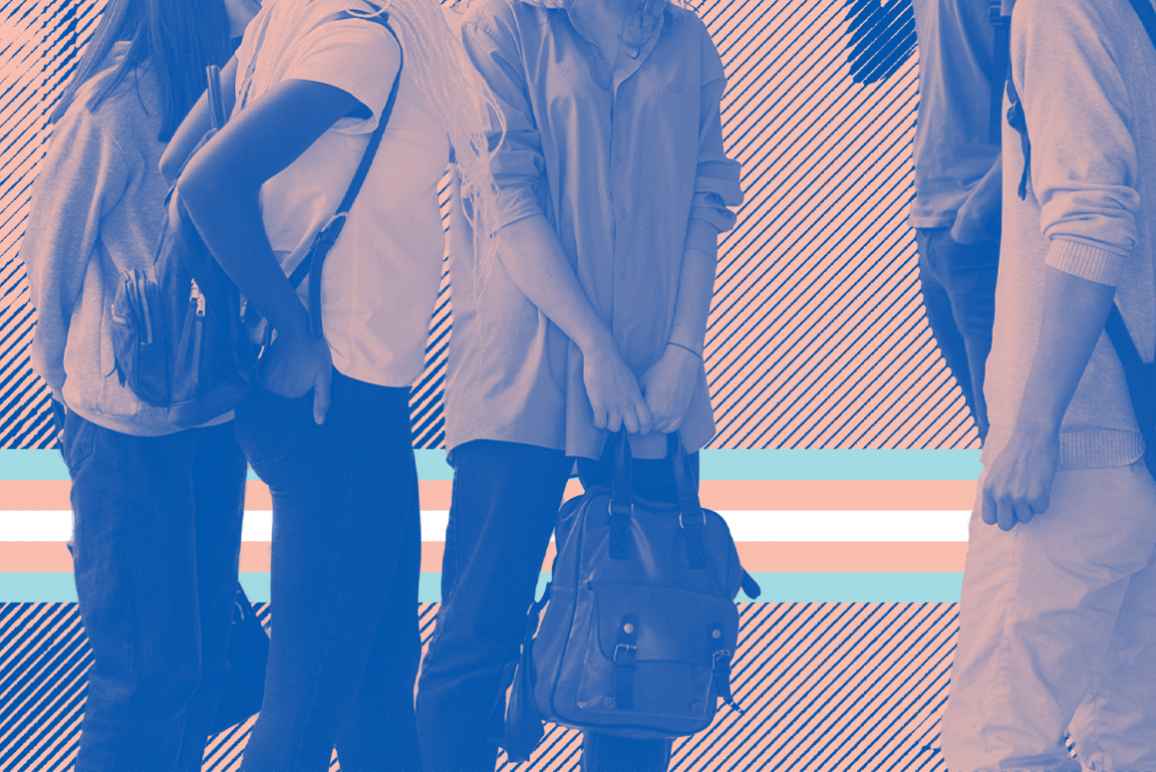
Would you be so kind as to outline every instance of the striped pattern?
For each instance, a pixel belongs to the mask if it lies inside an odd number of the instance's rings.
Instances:
[[[724,238],[707,346],[710,385],[719,423],[715,447],[747,448],[880,447],[903,448],[971,447],[976,441],[966,409],[943,366],[924,321],[917,295],[913,242],[905,217],[912,190],[907,159],[916,102],[915,60],[904,56],[910,48],[910,10],[881,16],[862,13],[863,0],[810,0],[785,4],[751,0],[699,0],[694,3],[720,48],[732,84],[723,106],[727,146],[743,164],[747,201],[736,229]],[[33,320],[17,250],[31,186],[46,137],[46,115],[59,96],[79,46],[91,32],[102,0],[0,0],[6,43],[1,43],[5,100],[0,107],[0,427],[0,447],[49,447],[52,443],[44,392],[29,369],[27,350]],[[427,367],[414,392],[415,439],[420,448],[443,443],[442,398],[451,311],[448,280],[443,282],[432,324]],[[864,54],[863,32],[873,24],[893,29],[893,54]],[[862,87],[851,81],[848,50],[853,50],[857,71],[897,72],[878,86]]]
[[[711,731],[675,744],[673,770],[770,769],[935,770],[944,768],[936,747],[936,723],[945,701],[949,681],[948,670],[957,630],[956,606],[945,603],[877,604],[803,603],[747,605],[742,608],[742,633],[734,670],[735,696],[746,711],[742,715],[723,708]],[[74,607],[69,604],[9,604],[0,606],[0,768],[8,772],[63,772],[75,754],[90,658]],[[528,770],[576,769],[580,739],[571,732],[552,727]],[[236,770],[249,726],[240,726],[214,737],[206,751],[205,770]],[[431,634],[437,606],[421,607],[423,639]],[[262,606],[258,614],[268,622],[268,610]]]

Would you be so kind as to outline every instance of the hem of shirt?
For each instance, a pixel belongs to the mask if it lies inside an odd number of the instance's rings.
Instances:
[[[1071,469],[1110,468],[1131,466],[1144,458],[1145,444],[1142,434],[1138,431],[1103,427],[1077,430],[1060,430],[1060,468]],[[988,436],[982,458],[984,465],[991,463],[1010,438],[1011,430],[993,426]]]
[[[935,215],[931,214],[921,214],[913,211],[909,217],[909,223],[914,229],[921,230],[934,230],[950,228],[954,225],[956,217],[956,213],[954,212]]]
[[[142,420],[139,416],[114,416],[95,411],[86,406],[77,407],[66,402],[66,407],[87,421],[104,429],[129,436],[155,438],[170,436],[183,432],[226,425],[235,419],[232,411],[202,424],[187,429],[174,426],[166,422]]]
[[[407,376],[397,374],[404,371],[375,371],[368,368],[364,369],[354,366],[335,357],[333,364],[335,370],[342,375],[350,379],[376,386],[387,388],[410,389],[420,372]],[[412,369],[403,372],[410,372]]]

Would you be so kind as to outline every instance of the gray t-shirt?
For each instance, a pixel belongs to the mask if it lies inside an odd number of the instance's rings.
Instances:
[[[998,126],[993,126],[993,91],[1002,85],[993,82],[994,28],[988,16],[989,0],[913,0],[917,30],[920,72],[920,102],[914,151],[916,194],[911,217],[912,224],[918,228],[951,227],[958,210],[974,187],[999,157]]]

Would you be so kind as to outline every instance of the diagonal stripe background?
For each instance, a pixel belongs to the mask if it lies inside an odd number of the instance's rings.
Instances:
[[[909,8],[880,20],[863,11],[864,0],[698,0],[694,5],[711,30],[726,65],[731,85],[723,107],[727,147],[743,162],[746,199],[737,228],[724,237],[707,347],[710,383],[719,426],[715,448],[934,448],[974,446],[975,438],[965,407],[933,344],[918,301],[913,238],[905,220],[912,191],[908,156],[917,98],[914,57],[857,55],[860,69],[895,73],[876,86],[852,82],[849,49],[860,46],[867,24],[883,23],[907,50],[914,27]],[[45,391],[28,366],[28,345],[34,321],[18,250],[32,186],[49,131],[46,119],[97,20],[102,0],[0,0],[4,34],[0,47],[0,447],[25,448],[51,446]],[[432,320],[427,369],[414,388],[413,411],[417,446],[436,447],[443,443],[441,395],[450,330],[451,295],[447,276]]]
[[[736,698],[746,711],[742,714],[722,708],[712,730],[675,744],[671,770],[789,769],[794,770],[936,770],[944,768],[936,746],[936,721],[945,701],[958,618],[955,603],[767,603],[743,605],[740,644],[733,671]],[[0,768],[8,772],[64,772],[76,754],[90,657],[74,604],[0,604]],[[541,770],[577,769],[580,739],[574,732],[551,727],[533,761],[521,768]],[[227,730],[212,739],[206,752],[204,770],[237,770],[250,724]],[[422,606],[422,639],[431,635],[436,605]],[[259,605],[259,617],[269,623],[269,609]]]

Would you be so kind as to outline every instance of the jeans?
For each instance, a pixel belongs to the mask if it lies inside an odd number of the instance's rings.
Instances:
[[[229,425],[187,431],[162,437],[135,437],[108,430],[70,412],[64,422],[64,454],[72,479],[71,500],[75,518],[73,550],[79,610],[93,654],[77,767],[81,772],[199,770],[209,725],[218,703],[228,648],[228,638],[238,568],[246,466]]]
[[[1142,462],[1126,467],[1060,470],[1055,479],[1047,514],[1006,534],[973,515],[960,610],[961,633],[953,667],[951,697],[941,728],[944,759],[951,770],[1156,770],[1156,487]],[[1067,729],[1074,740],[1080,763],[1071,760],[1062,737]]]
[[[238,410],[237,434],[254,470],[269,485],[273,498],[271,589],[272,629],[264,705],[245,753],[243,769],[276,772],[327,770],[335,745],[344,772],[420,769],[412,698],[420,652],[417,605],[420,564],[420,517],[417,475],[411,440],[407,390],[374,386],[334,373],[331,408],[323,426],[313,423],[312,398],[286,399],[259,392]]]
[[[526,617],[573,462],[560,451],[507,442],[475,441],[456,448],[453,453],[455,473],[442,576],[442,602],[435,633],[423,666],[418,698],[418,723],[424,761],[428,772],[455,772],[494,769],[504,713],[504,676],[517,657],[525,628]],[[663,770],[669,753],[669,742],[587,737],[583,765],[590,770]],[[671,498],[674,485],[665,462],[635,461],[633,485],[638,496]],[[609,479],[605,464],[584,461],[579,466],[584,485]]]
[[[995,307],[995,289],[998,269],[999,245],[996,241],[969,245],[954,243],[947,228],[917,230],[919,253],[919,273],[924,307],[932,332],[954,378],[960,387],[981,439],[986,437],[989,425],[983,391],[986,362],[991,349]]]

